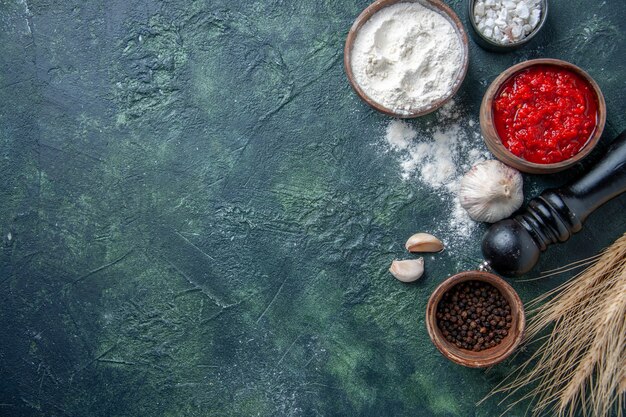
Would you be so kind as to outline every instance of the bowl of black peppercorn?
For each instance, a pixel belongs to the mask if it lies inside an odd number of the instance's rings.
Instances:
[[[426,313],[426,326],[431,339],[439,351],[448,359],[458,364],[469,367],[480,368],[491,366],[501,362],[511,355],[523,339],[525,328],[525,315],[523,305],[517,293],[506,281],[494,274],[481,271],[467,271],[455,275],[447,279],[436,288],[428,301]]]

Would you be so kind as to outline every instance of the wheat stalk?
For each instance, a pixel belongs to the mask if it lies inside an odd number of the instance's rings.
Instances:
[[[616,417],[623,417],[626,404],[626,233],[616,242],[593,259],[592,263],[581,261],[575,264],[588,266],[573,278],[557,288],[529,303],[529,319],[525,342],[541,340],[540,335],[547,327],[553,326],[552,330],[532,356],[488,396],[498,393],[509,393],[503,401],[509,400],[527,386],[532,385],[531,389],[510,405],[503,415],[519,402],[530,399],[535,400],[530,412],[534,417],[548,412],[558,417],[573,417],[579,409],[584,416],[605,417],[614,412]],[[571,267],[565,266],[560,271],[568,271]]]

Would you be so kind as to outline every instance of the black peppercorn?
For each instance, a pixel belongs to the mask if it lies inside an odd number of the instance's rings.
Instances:
[[[457,285],[444,294],[437,308],[437,324],[446,340],[460,348],[478,352],[499,345],[508,334],[508,330],[512,327],[511,309],[507,301],[497,289],[490,284],[480,281],[468,281]]]

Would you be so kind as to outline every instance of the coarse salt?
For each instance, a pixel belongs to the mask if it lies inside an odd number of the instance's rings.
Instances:
[[[537,26],[540,20],[541,14],[541,0],[479,0],[475,2],[473,15],[474,21],[479,31],[486,37],[497,43],[504,44],[508,44],[518,42],[530,35]]]

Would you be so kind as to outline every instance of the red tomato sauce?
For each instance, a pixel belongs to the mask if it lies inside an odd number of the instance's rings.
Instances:
[[[546,65],[537,65],[521,71],[505,82],[496,96],[493,106],[493,115],[496,129],[505,147],[517,156],[531,162],[542,164],[554,163],[566,160],[577,154],[586,144],[594,132],[597,122],[597,99],[594,91],[587,81],[572,71],[554,66]]]

